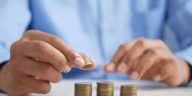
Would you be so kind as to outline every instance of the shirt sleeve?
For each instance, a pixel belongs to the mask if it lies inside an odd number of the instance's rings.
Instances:
[[[30,20],[30,12],[28,7],[28,1],[26,0],[0,0],[0,64],[1,64],[6,61],[8,61],[10,56],[10,52],[9,52],[11,44],[22,37],[23,34],[27,28],[29,24]]]
[[[190,64],[192,64],[192,9],[192,1],[190,0],[168,0],[167,21],[167,26],[171,32],[172,31],[176,36],[179,48],[178,49],[180,50],[175,51],[175,54],[181,58],[182,58],[188,62]]]

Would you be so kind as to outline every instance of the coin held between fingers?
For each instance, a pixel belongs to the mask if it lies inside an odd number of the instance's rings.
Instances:
[[[91,58],[87,57],[84,58],[85,64],[83,68],[87,67],[88,66],[93,64],[93,62]]]

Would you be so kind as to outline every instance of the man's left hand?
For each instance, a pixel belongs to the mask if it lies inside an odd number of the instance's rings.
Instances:
[[[111,62],[103,67],[106,72],[114,73],[115,72],[122,73],[130,75],[130,78],[134,80],[139,80],[141,79],[148,80],[165,83],[170,86],[177,86],[188,83],[190,76],[190,69],[188,64],[182,59],[173,54],[162,40],[152,39],[140,38],[133,41],[127,43],[120,46],[112,58]]]

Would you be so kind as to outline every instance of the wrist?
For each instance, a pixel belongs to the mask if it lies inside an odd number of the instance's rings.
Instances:
[[[186,79],[185,82],[180,86],[187,86],[190,82],[192,79],[192,66],[190,64],[186,64],[188,65],[189,73],[187,74],[189,74]]]
[[[191,75],[191,66],[188,62],[184,61],[182,62],[184,62],[183,65],[184,65],[183,68],[184,68],[183,73],[183,83],[182,81],[181,86],[185,86],[188,85],[190,81],[192,76]]]
[[[6,66],[8,62],[7,60],[5,63],[4,61],[1,65],[0,63],[0,93],[6,93],[3,91],[3,87],[1,86],[3,86],[3,82],[5,77],[4,71],[3,71]]]

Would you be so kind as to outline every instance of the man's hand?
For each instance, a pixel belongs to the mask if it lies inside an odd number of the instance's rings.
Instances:
[[[144,79],[145,80],[150,80],[158,82],[163,82],[171,86],[178,86],[184,84],[188,82],[190,76],[190,72],[189,65],[183,60],[174,55],[168,48],[161,40],[148,39],[144,38],[140,38],[140,39],[135,40],[126,44],[121,45],[113,57],[110,64],[105,65],[103,69],[107,72],[117,72],[124,73],[130,75],[130,78],[134,80]]]
[[[50,91],[51,85],[50,87],[50,82],[54,83],[58,82],[62,79],[62,75],[61,72],[65,72],[65,73],[70,71],[72,67],[83,68],[85,63],[83,57],[84,56],[86,57],[86,55],[82,55],[79,54],[73,50],[66,44],[60,39],[49,34],[42,32],[34,30],[32,30],[25,33],[22,39],[14,43],[11,47],[11,56],[10,61],[6,64],[4,66],[0,72],[0,89],[4,91],[8,94],[12,96],[23,96],[21,95],[27,96],[31,94],[32,93],[47,93]],[[95,63],[93,60],[94,64],[91,65],[85,68],[87,70],[91,70],[95,68]]]

